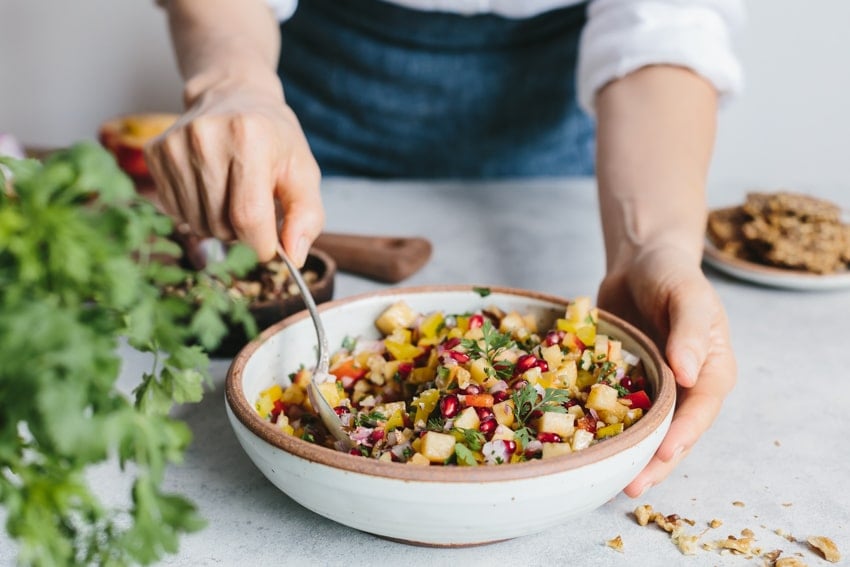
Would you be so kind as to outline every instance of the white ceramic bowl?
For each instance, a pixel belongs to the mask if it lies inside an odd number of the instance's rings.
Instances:
[[[315,332],[306,311],[296,314],[265,331],[238,354],[229,370],[226,387],[227,414],[240,443],[254,464],[281,490],[308,509],[340,523],[384,537],[419,544],[450,546],[481,544],[538,532],[594,510],[621,491],[645,466],[662,441],[672,419],[675,397],[674,378],[653,343],[634,327],[600,310],[599,330],[622,341],[625,348],[643,359],[654,404],[642,419],[620,435],[576,453],[557,458],[497,466],[459,467],[425,467],[378,461],[331,450],[287,435],[261,419],[252,406],[260,392],[275,382],[288,383],[288,375],[303,364],[312,364],[316,346]],[[492,287],[490,295],[483,297],[470,286],[432,287],[388,290],[324,304],[320,309],[332,351],[347,336],[379,336],[373,321],[391,304],[403,298],[413,309],[425,312],[439,310],[458,313],[493,305],[506,311],[535,312],[545,325],[562,315],[568,300],[527,291]]]

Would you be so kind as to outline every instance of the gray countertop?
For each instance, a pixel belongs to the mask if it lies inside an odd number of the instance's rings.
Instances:
[[[223,383],[230,360],[213,361],[214,386],[201,403],[180,408],[177,414],[189,424],[196,436],[182,465],[170,468],[166,487],[193,498],[209,523],[205,530],[183,538],[179,554],[165,559],[165,565],[432,565],[440,563],[526,565],[763,565],[763,560],[702,550],[685,558],[658,527],[639,527],[630,514],[637,504],[650,503],[656,510],[696,521],[690,533],[701,533],[712,519],[723,520],[722,528],[708,529],[701,541],[713,541],[751,529],[762,550],[783,549],[786,556],[799,552],[808,565],[827,565],[802,543],[792,543],[774,532],[779,529],[803,540],[812,534],[831,537],[845,556],[850,555],[850,418],[846,413],[850,407],[850,290],[803,292],[765,288],[732,279],[705,268],[729,312],[733,342],[739,363],[739,381],[714,425],[667,481],[635,500],[620,495],[587,516],[539,534],[481,547],[454,549],[421,548],[388,541],[331,522],[301,507],[266,480],[243,453],[229,426],[224,410]],[[430,263],[402,284],[467,283],[528,288],[567,297],[595,294],[605,266],[595,187],[587,180],[548,180],[490,184],[369,182],[331,179],[323,182],[329,231],[426,236],[435,245]],[[128,482],[108,466],[92,472],[93,482],[111,498],[120,498]],[[337,299],[387,286],[342,273],[335,282]],[[128,350],[121,383],[131,385],[149,360]],[[742,199],[743,190],[729,195],[714,194],[709,200],[722,205]],[[7,539],[0,535],[0,561],[13,562]],[[606,541],[620,534],[623,540],[623,554],[606,547]],[[848,206],[847,192],[821,195]]]

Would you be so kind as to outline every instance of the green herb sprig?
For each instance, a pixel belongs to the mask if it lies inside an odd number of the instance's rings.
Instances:
[[[186,424],[168,416],[173,404],[200,401],[208,374],[208,351],[216,346],[227,331],[225,318],[243,323],[249,335],[256,332],[246,304],[227,295],[231,275],[244,275],[257,261],[248,248],[233,247],[226,260],[202,273],[185,272],[175,260],[181,250],[168,238],[173,223],[139,195],[103,147],[87,142],[54,154],[43,162],[1,158],[0,166],[0,504],[6,509],[6,531],[18,543],[18,562],[23,565],[107,565],[150,564],[177,550],[180,534],[199,530],[204,524],[194,505],[182,496],[163,492],[162,483],[167,464],[180,462],[192,435]],[[87,468],[115,457],[132,484],[127,507],[107,508],[86,480]],[[117,352],[122,337],[135,349],[154,354],[152,368],[142,376],[132,398],[115,388],[122,362]],[[189,292],[180,297],[162,290],[186,282]]]

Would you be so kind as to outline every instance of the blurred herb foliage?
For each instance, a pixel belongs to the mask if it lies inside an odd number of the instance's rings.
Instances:
[[[0,502],[6,511],[6,531],[17,544],[20,565],[114,565],[149,564],[177,551],[180,534],[200,530],[205,524],[190,500],[162,489],[166,465],[180,462],[192,435],[186,424],[168,415],[174,404],[200,401],[208,375],[208,354],[227,333],[227,320],[243,324],[250,337],[256,328],[245,303],[227,293],[231,278],[243,275],[257,263],[253,251],[243,246],[233,247],[224,261],[199,272],[184,271],[175,260],[182,251],[168,238],[173,223],[134,191],[131,181],[119,170],[110,154],[97,144],[83,142],[40,161],[0,158],[0,213]],[[108,506],[87,480],[87,469],[104,462],[117,463],[133,485],[124,505]],[[131,396],[115,387],[121,370],[120,341],[152,355],[152,367],[140,377]],[[190,291],[181,295],[163,291],[185,283]]]

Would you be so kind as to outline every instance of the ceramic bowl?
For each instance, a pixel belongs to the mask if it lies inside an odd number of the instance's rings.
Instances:
[[[336,522],[389,539],[434,546],[463,546],[492,542],[538,532],[585,514],[613,498],[641,471],[659,446],[671,422],[675,398],[674,378],[653,343],[634,327],[600,309],[598,330],[623,341],[623,347],[642,358],[654,404],[644,417],[620,435],[570,455],[499,466],[457,467],[425,467],[373,460],[321,447],[288,435],[261,419],[252,406],[260,392],[275,382],[288,384],[288,375],[303,364],[312,365],[316,346],[315,333],[306,311],[295,315],[266,330],[235,357],[226,380],[226,410],[235,434],[250,459],[270,481],[301,505]],[[379,337],[373,321],[391,304],[403,298],[415,311],[428,312],[439,310],[458,313],[489,306],[536,314],[541,325],[550,323],[563,314],[568,300],[533,292],[493,287],[485,298],[470,285],[386,290],[324,304],[320,309],[332,351],[347,336]]]

